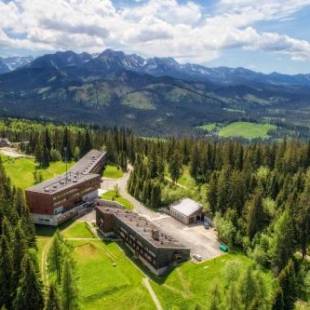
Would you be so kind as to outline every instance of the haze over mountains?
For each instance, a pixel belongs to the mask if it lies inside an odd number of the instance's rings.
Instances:
[[[250,119],[260,121],[271,121],[296,126],[308,126],[310,118],[310,74],[290,75],[276,73],[264,74],[241,68],[229,68],[225,67],[211,68],[193,64],[180,64],[172,58],[152,58],[146,59],[134,54],[130,55],[109,49],[98,55],[92,55],[87,53],[59,52],[42,56],[35,59],[28,58],[0,59],[0,66],[0,106],[2,115],[25,116],[67,121],[81,121],[92,122],[104,125],[114,125],[130,127],[142,132],[151,134],[182,133],[193,131],[196,126],[208,122],[226,122],[242,119]]]

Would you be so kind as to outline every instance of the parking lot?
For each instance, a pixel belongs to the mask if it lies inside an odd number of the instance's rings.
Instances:
[[[210,259],[223,254],[219,249],[219,245],[216,232],[213,228],[205,229],[203,225],[186,226],[176,220],[167,214],[166,216],[161,216],[158,218],[152,218],[153,223],[159,227],[165,232],[169,234],[191,249],[191,255],[197,254],[201,256],[203,260]]]

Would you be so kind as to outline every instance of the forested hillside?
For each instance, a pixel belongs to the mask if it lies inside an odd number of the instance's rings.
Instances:
[[[93,147],[100,148],[105,145],[110,162],[118,164],[123,170],[127,170],[127,160],[134,168],[128,183],[128,189],[131,194],[151,208],[159,209],[187,195],[202,202],[208,215],[214,219],[220,240],[227,243],[231,249],[249,257],[255,262],[255,266],[246,273],[240,287],[234,280],[230,286],[214,288],[214,304],[221,304],[219,308],[211,309],[244,309],[244,304],[248,305],[247,309],[293,309],[296,302],[309,307],[309,279],[310,275],[309,256],[310,214],[310,144],[297,140],[285,139],[279,142],[243,144],[235,140],[217,141],[210,139],[182,138],[152,139],[141,138],[126,130],[110,129],[102,129],[95,127],[66,126],[17,120],[9,120],[0,122],[0,136],[7,137],[12,141],[23,141],[21,148],[29,154],[34,154],[40,166],[47,166],[52,161],[65,158],[64,146],[68,146],[67,159],[77,159]],[[2,226],[0,265],[1,301],[8,309],[25,309],[25,297],[29,293],[25,284],[30,282],[37,294],[27,298],[33,298],[41,310],[43,303],[43,290],[35,259],[35,246],[33,226],[29,222],[29,212],[24,203],[22,192],[11,188],[10,183],[1,166],[1,202],[0,215]],[[256,276],[256,269],[271,270],[275,280],[275,291],[270,299],[261,299],[266,287],[262,278]],[[62,253],[66,253],[66,245],[60,245]],[[56,267],[51,267],[51,274],[55,276]],[[252,286],[250,297],[246,297],[247,292]],[[12,305],[23,305],[18,308],[12,308]],[[61,238],[54,242],[62,244]],[[23,270],[16,274],[14,270]],[[13,283],[8,286],[2,283]],[[19,288],[15,293],[16,284]]]
[[[69,51],[45,55],[36,59],[32,62],[11,72],[0,75],[0,116],[37,118],[54,121],[71,121],[108,126],[122,126],[133,129],[140,134],[148,135],[197,134],[195,128],[206,123],[218,123],[225,124],[241,120],[262,123],[271,123],[278,126],[280,132],[273,137],[287,135],[309,137],[309,76],[264,75],[244,69],[216,68],[210,69],[189,64],[183,66],[170,58],[157,58],[146,60],[136,55],[127,55],[121,52],[107,50],[98,55],[94,56],[85,53],[79,54]]]

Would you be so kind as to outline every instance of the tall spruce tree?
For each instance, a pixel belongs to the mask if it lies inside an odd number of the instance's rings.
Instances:
[[[250,202],[248,208],[249,208],[248,212],[247,221],[247,233],[249,238],[252,239],[258,231],[259,232],[264,227],[266,220],[266,215],[263,208],[263,202],[262,195],[259,191]]]
[[[13,271],[13,258],[12,249],[10,248],[10,244],[6,236],[2,235],[0,239],[0,306],[6,306],[9,310],[11,307],[11,301],[12,303],[11,296],[12,289]]]
[[[294,264],[292,260],[290,260],[287,265],[280,273],[278,279],[279,279],[279,283],[283,293],[283,305],[284,305],[283,309],[285,310],[289,310],[294,309],[294,305],[297,295],[297,285],[295,268]]]
[[[65,251],[64,247],[63,240],[58,230],[57,230],[53,238],[52,244],[49,251],[48,258],[48,268],[51,273],[55,274],[57,283],[60,284],[61,280],[62,273],[64,260],[64,255]]]
[[[47,299],[46,300],[44,310],[61,310],[61,304],[58,294],[56,286],[53,284],[51,284],[48,289]]]
[[[26,254],[23,259],[22,264],[22,276],[20,279],[19,284],[13,306],[15,310],[34,310],[32,309],[40,310],[44,308],[44,301],[42,289],[42,284],[39,278],[35,267],[32,260],[28,254]]]
[[[61,284],[61,289],[62,309],[65,310],[75,310],[79,309],[79,305],[78,294],[76,283],[73,270],[72,264],[70,260],[66,259],[64,263],[63,271],[62,275]]]

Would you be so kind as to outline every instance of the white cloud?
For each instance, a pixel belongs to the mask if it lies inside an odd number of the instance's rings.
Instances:
[[[246,0],[220,0],[212,12],[205,13],[203,8],[191,1],[182,4],[174,0],[150,0],[146,2],[139,2],[130,8],[116,9],[111,0],[13,0],[7,3],[0,1],[0,52],[10,48],[14,48],[42,51],[65,50],[70,49],[80,51],[98,52],[107,47],[119,49],[129,52],[136,52],[146,56],[173,56],[184,62],[188,61],[205,63],[218,57],[223,49],[237,47],[247,49],[256,49],[289,55],[293,60],[310,59],[310,42],[271,32],[258,32],[255,28],[255,23],[266,21],[290,18],[298,11],[310,4],[310,0],[262,0],[258,1]]]

